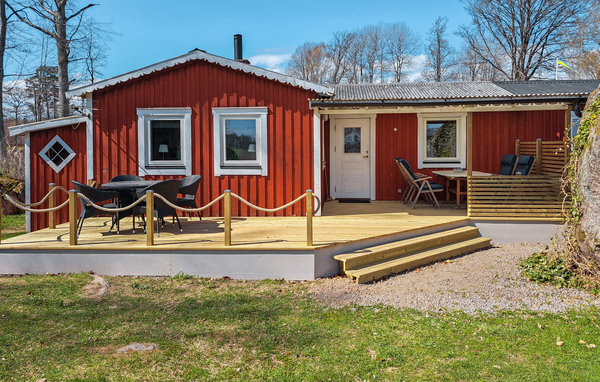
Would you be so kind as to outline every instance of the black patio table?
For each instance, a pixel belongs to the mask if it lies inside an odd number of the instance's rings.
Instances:
[[[128,204],[136,200],[136,191],[144,189],[144,188],[155,184],[160,181],[142,180],[136,180],[134,181],[124,181],[110,182],[106,183],[101,186],[104,189],[113,191],[117,191],[120,195],[118,203],[119,207],[123,207],[123,203]],[[129,210],[125,212],[122,214],[126,216],[132,215],[132,210]],[[134,219],[133,226],[133,230],[135,233],[135,216]]]
[[[146,180],[137,180],[135,181],[126,181],[110,182],[102,184],[102,188],[107,190],[133,192],[137,190],[145,188],[145,187],[153,185],[160,181]]]

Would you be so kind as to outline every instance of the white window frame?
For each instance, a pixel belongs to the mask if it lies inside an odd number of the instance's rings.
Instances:
[[[418,168],[466,168],[466,125],[467,113],[420,113],[418,116]],[[457,157],[451,158],[427,158],[427,122],[436,121],[445,121],[448,120],[456,120],[457,132]]]
[[[191,108],[184,107],[182,108],[137,108],[138,122],[138,171],[140,176],[151,175],[183,175],[188,176],[192,174],[191,141],[191,116],[192,112]],[[151,122],[157,120],[180,120],[181,157],[181,161],[151,161],[151,145],[150,126]]]
[[[214,157],[214,176],[229,175],[253,175],[268,176],[268,170],[267,120],[268,107],[218,108],[212,108],[213,117]],[[255,119],[256,123],[256,160],[248,161],[227,161],[225,153],[225,121],[229,119]]]
[[[40,157],[57,173],[58,173],[74,158],[76,154],[64,140],[57,135],[48,142],[48,143],[39,153]],[[61,144],[63,147],[69,154],[63,161],[60,165],[56,165],[45,153],[57,142]]]

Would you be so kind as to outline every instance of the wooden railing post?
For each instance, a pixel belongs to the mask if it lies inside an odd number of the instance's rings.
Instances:
[[[520,156],[520,141],[518,138],[515,142],[515,154],[517,157]]]
[[[306,190],[306,205],[307,227],[307,246],[313,246],[313,219],[312,221],[313,213],[313,197],[312,190]]]
[[[49,183],[49,192],[52,192],[49,197],[49,199],[48,204],[49,208],[54,208],[56,205],[55,192],[53,192],[55,185],[54,183]],[[49,229],[55,229],[56,227],[55,215],[55,211],[49,211],[48,216],[48,225]]]
[[[542,139],[537,139],[536,142],[536,160],[537,164],[536,165],[537,173],[538,175],[542,175],[543,152],[542,149]]]
[[[152,190],[148,190],[146,193],[146,242],[147,246],[152,246],[154,243],[154,194]]]
[[[224,240],[224,246],[231,246],[231,194],[230,190],[225,190],[224,197],[224,235],[225,233]]]
[[[69,245],[73,246],[77,245],[77,212],[77,192],[74,190],[70,190],[69,193]]]

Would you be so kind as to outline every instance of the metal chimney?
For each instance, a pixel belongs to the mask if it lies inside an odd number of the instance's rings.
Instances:
[[[237,61],[241,61],[243,60],[242,41],[242,35],[240,34],[235,34],[234,37],[234,59]]]

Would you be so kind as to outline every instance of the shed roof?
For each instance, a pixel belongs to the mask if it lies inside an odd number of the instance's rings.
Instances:
[[[148,66],[120,75],[90,84],[70,89],[67,93],[67,97],[76,96],[81,96],[92,92],[101,89],[121,83],[158,71],[191,61],[196,60],[202,60],[270,79],[301,88],[314,91],[320,95],[325,96],[329,96],[333,94],[333,89],[329,87],[298,79],[288,75],[268,70],[238,61],[210,54],[197,49],[183,55]]]
[[[89,120],[88,116],[82,115],[73,115],[66,117],[58,118],[50,120],[36,122],[18,125],[8,128],[9,134],[11,137],[35,131],[38,131],[79,124],[85,123]]]
[[[327,99],[313,100],[311,104],[318,106],[326,104],[330,105],[356,104],[391,103],[412,104],[441,102],[446,103],[461,103],[487,101],[516,101],[527,100],[531,101],[542,100],[565,100],[585,98],[600,84],[600,80],[535,80],[533,81],[495,81],[461,82],[409,83],[377,84],[342,84],[334,86],[334,96]]]

